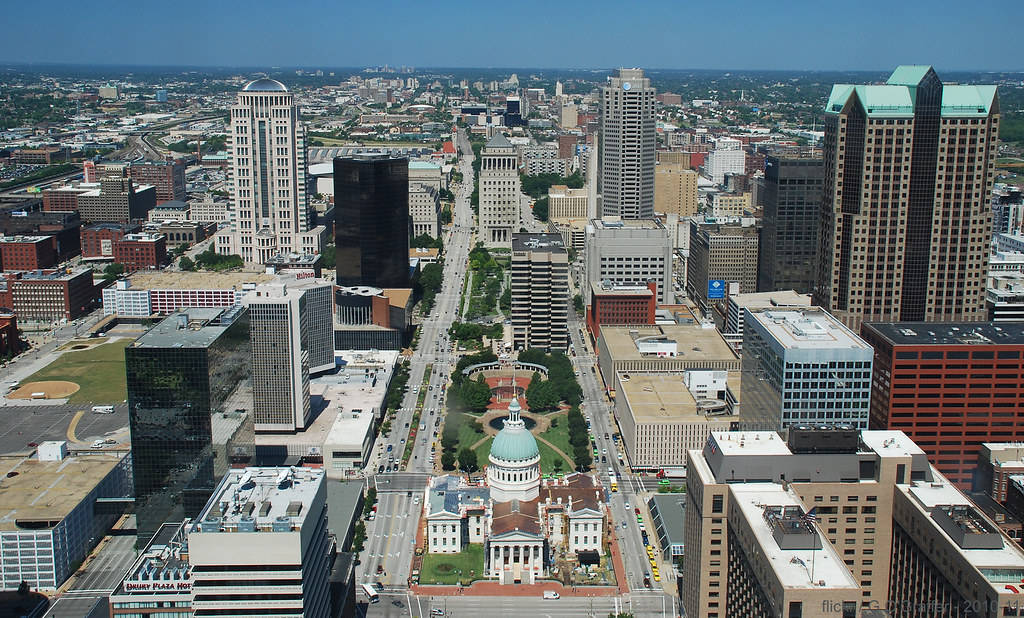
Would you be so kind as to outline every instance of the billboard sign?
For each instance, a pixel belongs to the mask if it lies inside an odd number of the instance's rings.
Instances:
[[[717,300],[724,299],[725,293],[725,281],[718,279],[712,279],[708,281],[707,294],[708,300]]]

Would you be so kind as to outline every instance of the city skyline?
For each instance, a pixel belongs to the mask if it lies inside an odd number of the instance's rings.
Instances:
[[[62,46],[37,46],[38,15],[32,5],[12,5],[5,10],[11,54],[0,58],[0,63],[56,63],[213,66],[360,66],[380,64],[441,67],[465,66],[463,58],[487,59],[489,67],[576,67],[631,66],[725,70],[880,70],[891,64],[928,62],[941,71],[972,70],[1024,70],[1014,54],[1014,24],[1024,13],[1019,3],[999,2],[988,11],[965,12],[947,2],[912,1],[898,4],[870,2],[839,20],[827,20],[819,5],[804,1],[779,11],[776,6],[739,1],[731,15],[729,45],[722,45],[722,27],[693,28],[692,16],[667,3],[650,4],[647,11],[622,12],[606,0],[556,10],[538,3],[524,5],[520,19],[497,8],[460,3],[441,12],[435,5],[390,1],[387,7],[350,5],[335,7],[318,3],[290,14],[276,11],[272,27],[262,20],[271,4],[260,1],[241,14],[228,6],[185,3],[172,13],[161,6],[115,2],[109,11],[97,12],[69,2],[47,16],[47,30]],[[118,57],[92,44],[96,30],[117,28],[122,52]],[[382,13],[401,17],[387,24],[388,33],[372,28],[345,30],[340,37],[335,25],[370,23]],[[215,35],[197,27],[196,13],[202,13],[202,24],[234,24]],[[964,48],[948,44],[950,40],[984,40],[987,45]],[[705,59],[695,59],[693,49],[712,49]],[[505,45],[508,40],[531,41],[530,45]],[[255,32],[278,36],[251,36]],[[312,11],[318,18],[305,19]],[[448,36],[448,44],[436,44]],[[684,40],[675,33],[687,32]]]

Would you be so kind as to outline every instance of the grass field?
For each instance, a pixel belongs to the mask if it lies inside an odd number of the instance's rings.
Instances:
[[[77,383],[81,388],[68,399],[69,403],[119,404],[126,399],[126,386],[124,350],[133,340],[122,339],[85,350],[66,352],[51,364],[27,378],[23,382],[54,380],[63,380]]]
[[[464,547],[462,552],[455,554],[427,553],[423,555],[420,577],[421,584],[454,584],[458,582],[465,584],[482,577],[484,566],[484,549],[482,544],[469,544]]]
[[[540,436],[561,450],[568,455],[572,455],[573,449],[569,441],[567,415],[567,413],[562,412],[551,415],[549,418],[553,420],[557,418],[558,426],[550,429],[540,434]]]

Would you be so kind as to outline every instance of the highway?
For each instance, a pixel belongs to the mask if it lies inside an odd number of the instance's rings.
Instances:
[[[429,473],[435,468],[430,458],[444,405],[442,386],[446,383],[457,359],[451,354],[447,332],[456,314],[466,273],[473,226],[473,217],[469,201],[473,185],[472,150],[464,133],[459,133],[459,148],[464,153],[459,163],[464,180],[457,190],[451,230],[445,237],[443,288],[435,295],[435,306],[420,324],[419,343],[411,359],[408,389],[388,437],[379,441],[368,465],[368,473],[377,473],[381,466],[391,467],[401,462],[407,441],[415,430],[415,442],[406,469],[410,472]],[[357,583],[379,581],[388,589],[406,588],[415,544],[416,528],[426,485],[426,476],[404,475],[406,491],[383,491],[379,494],[378,513],[374,522],[368,522],[366,543],[357,572]],[[421,395],[423,399],[421,421],[414,425],[414,415]]]

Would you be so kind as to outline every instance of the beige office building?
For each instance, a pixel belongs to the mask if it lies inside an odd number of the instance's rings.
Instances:
[[[520,201],[521,185],[518,168],[518,158],[516,149],[502,133],[496,133],[482,150],[479,187],[479,238],[487,247],[510,248],[512,243],[512,234],[518,231],[520,220]]]
[[[740,417],[740,372],[734,371],[693,369],[681,372],[665,373],[639,373],[619,372],[615,374],[615,395],[614,412],[625,452],[632,470],[656,471],[664,467],[685,465],[686,450],[703,447],[712,431],[727,431],[734,428]]]
[[[655,212],[666,214],[675,214],[682,217],[694,216],[697,212],[698,204],[698,174],[681,163],[660,162],[655,168]]]
[[[691,153],[677,151],[659,150],[656,154],[656,159],[658,164],[676,164],[681,165],[686,169],[692,169],[691,164]]]
[[[751,212],[751,194],[749,192],[740,194],[728,193],[714,193],[712,200],[712,206],[713,216],[718,217],[741,217]]]
[[[857,330],[863,321],[973,321],[985,319],[986,269],[992,223],[991,203],[1000,111],[995,85],[944,85],[930,66],[899,66],[884,85],[834,85],[825,108],[824,183],[815,302]]]
[[[710,306],[724,298],[723,289],[732,293],[748,293],[756,291],[759,235],[758,228],[752,225],[709,223],[690,220],[690,253],[687,262],[687,293],[706,314]]]
[[[217,234],[215,243],[217,253],[240,255],[247,265],[263,265],[276,255],[291,253],[307,254],[320,252],[325,230],[323,226],[313,226],[307,203],[306,154],[305,131],[292,95],[282,83],[262,77],[247,84],[238,94],[236,103],[231,109],[229,144],[231,159],[229,174],[232,196],[229,218],[230,225]]]
[[[548,194],[549,210],[549,220],[562,219],[584,219],[589,218],[587,188],[571,189],[564,185],[554,185],[549,188]]]
[[[774,432],[713,432],[703,449],[687,451],[687,493],[682,597],[687,617],[700,618],[747,616],[855,617],[860,616],[1007,616],[1024,598],[1019,582],[1024,564],[1024,552],[929,463],[924,452],[900,431],[861,431],[841,426],[791,427],[787,439]],[[895,608],[892,613],[867,612]]]
[[[560,126],[564,129],[573,129],[577,127],[578,123],[578,114],[577,105],[569,103],[561,106],[560,113]]]

